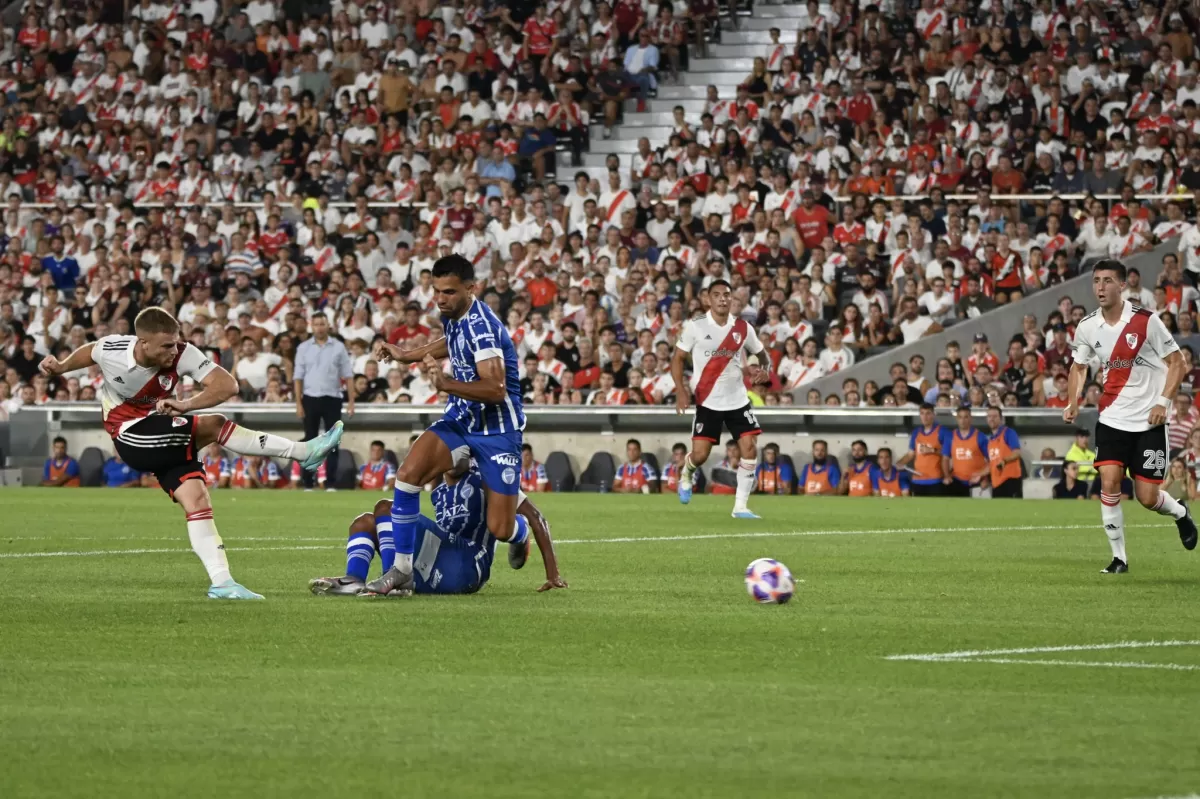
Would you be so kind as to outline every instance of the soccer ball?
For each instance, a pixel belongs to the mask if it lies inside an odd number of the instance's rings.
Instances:
[[[795,590],[795,584],[791,572],[784,564],[769,558],[759,558],[750,563],[745,572],[745,581],[748,593],[759,604],[784,604],[792,598]]]

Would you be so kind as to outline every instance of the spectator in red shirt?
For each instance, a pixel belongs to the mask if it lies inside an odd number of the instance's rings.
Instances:
[[[389,343],[397,345],[419,336],[428,337],[431,333],[430,328],[420,324],[421,306],[415,302],[409,302],[405,308],[405,320],[404,324],[397,326],[389,338]]]
[[[802,195],[802,204],[793,215],[793,221],[803,243],[807,249],[820,246],[825,238],[829,233],[829,210],[824,206],[815,203],[815,196],[812,190],[805,190]]]

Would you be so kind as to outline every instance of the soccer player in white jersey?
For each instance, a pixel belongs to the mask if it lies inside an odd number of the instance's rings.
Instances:
[[[1102,519],[1114,558],[1104,573],[1128,572],[1120,486],[1127,469],[1134,479],[1136,499],[1149,510],[1174,518],[1184,549],[1193,550],[1197,543],[1197,529],[1186,507],[1159,489],[1168,464],[1167,413],[1184,377],[1185,365],[1177,343],[1158,316],[1121,298],[1126,285],[1126,267],[1115,259],[1104,259],[1093,266],[1093,290],[1100,308],[1079,322],[1072,345],[1074,362],[1069,375],[1068,395],[1070,404],[1063,410],[1063,421],[1074,424],[1079,412],[1078,402],[1091,365],[1100,368],[1103,393],[1099,403],[1095,466],[1100,473]]]
[[[44,375],[54,376],[99,365],[104,379],[100,392],[104,428],[112,438],[116,452],[134,470],[153,473],[166,493],[185,511],[190,544],[210,574],[209,599],[260,599],[264,598],[233,581],[222,541],[215,525],[203,467],[197,455],[215,441],[234,453],[250,456],[280,457],[301,461],[304,468],[315,469],[339,442],[343,431],[340,422],[317,439],[301,443],[242,427],[218,414],[188,415],[195,411],[212,408],[238,395],[239,387],[232,375],[205,356],[197,347],[180,339],[178,321],[162,308],[149,307],[136,316],[133,336],[108,336],[76,349],[64,362],[48,355],[39,366]],[[202,389],[187,400],[175,399],[176,390],[184,377],[191,377]]]
[[[743,320],[730,315],[731,285],[723,279],[711,283],[708,290],[710,310],[703,316],[686,322],[678,340],[672,364],[672,374],[677,388],[676,411],[685,414],[689,404],[689,388],[694,396],[696,407],[693,421],[692,450],[686,458],[679,477],[678,496],[685,505],[691,500],[694,472],[706,461],[714,444],[718,443],[723,426],[737,441],[740,454],[734,510],[733,518],[760,518],[748,509],[748,499],[754,487],[758,436],[762,433],[748,398],[743,375],[748,373],[755,384],[769,381],[769,369],[746,365],[745,353],[758,354],[765,350],[754,329]],[[689,383],[684,380],[685,362],[690,356],[694,372]],[[762,362],[769,367],[770,360],[764,357]]]

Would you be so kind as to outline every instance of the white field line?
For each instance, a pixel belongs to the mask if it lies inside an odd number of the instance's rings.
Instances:
[[[1200,665],[1130,661],[1078,661],[1059,659],[1044,659],[1004,657],[1010,655],[1044,654],[1070,652],[1084,652],[1200,646],[1200,640],[1168,640],[1164,641],[1125,641],[1102,644],[1053,646],[986,650],[970,650],[942,653],[896,655],[888,656],[885,660],[898,661],[980,663],[1107,668],[1154,669],[1178,671],[1200,671]]]
[[[1006,531],[1039,531],[1047,529],[1045,525],[1009,526],[895,528],[860,530],[832,529],[824,530],[796,530],[784,532],[761,531],[668,536],[621,537],[586,539],[555,539],[558,545],[651,543],[693,541],[805,537],[869,535],[892,535],[938,533],[964,533]],[[50,551],[46,552],[0,553],[0,559],[12,559],[192,553],[190,549],[176,548],[132,548],[127,549]],[[108,540],[177,541],[182,537],[154,537],[124,536],[115,538],[34,536],[26,538],[0,535],[0,539],[16,541],[51,540],[69,541]],[[326,546],[226,547],[230,551],[301,551],[331,549],[342,549],[344,545],[330,543]],[[338,537],[332,536],[321,538],[263,537],[236,538],[239,541],[274,542],[335,542]],[[1059,525],[1056,530],[1075,530],[1094,529],[1097,525]]]
[[[1009,655],[1089,651],[1100,651],[1167,647],[1200,646],[1200,640],[1169,640],[1165,641],[1125,641],[1102,644],[1074,645],[984,650],[970,650],[942,653],[893,655],[885,659],[892,660],[936,661],[971,659]]]

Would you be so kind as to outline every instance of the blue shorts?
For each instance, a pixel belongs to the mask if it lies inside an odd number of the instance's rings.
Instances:
[[[520,488],[521,449],[523,441],[521,431],[486,435],[467,432],[460,422],[441,418],[428,429],[438,436],[453,453],[465,447],[475,459],[487,488],[499,494],[515,496]]]
[[[481,589],[489,579],[493,552],[473,542],[454,537],[441,531],[434,521],[422,515],[418,522],[417,548],[413,565],[416,594],[472,594]]]

